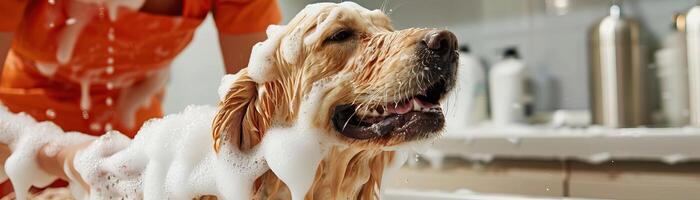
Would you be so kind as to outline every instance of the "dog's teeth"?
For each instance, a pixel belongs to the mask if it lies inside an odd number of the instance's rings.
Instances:
[[[380,115],[376,109],[373,109],[371,113],[370,112],[370,116],[374,116],[375,117],[380,116]]]
[[[414,111],[421,111],[422,107],[417,101],[418,100],[412,100],[413,108]]]

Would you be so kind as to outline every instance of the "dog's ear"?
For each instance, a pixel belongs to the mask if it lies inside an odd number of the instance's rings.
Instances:
[[[265,131],[269,125],[270,117],[265,113],[261,113],[260,109],[268,109],[270,103],[263,99],[259,96],[258,83],[253,80],[249,75],[246,68],[239,73],[237,78],[231,85],[229,90],[219,105],[218,111],[213,121],[212,127],[214,143],[214,150],[218,153],[223,145],[233,145],[242,151],[247,151],[256,145],[260,142]]]

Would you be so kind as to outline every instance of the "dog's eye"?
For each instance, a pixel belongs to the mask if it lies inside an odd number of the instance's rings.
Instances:
[[[343,29],[343,30],[338,31],[328,38],[327,37],[326,42],[339,42],[344,41],[352,37],[353,36],[353,32],[350,30]]]

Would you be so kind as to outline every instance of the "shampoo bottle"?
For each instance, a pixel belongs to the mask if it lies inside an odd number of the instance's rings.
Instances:
[[[483,121],[487,118],[486,76],[484,68],[477,56],[471,54],[468,46],[461,46],[459,53],[459,65],[457,73],[457,80],[455,89],[446,99],[446,121],[447,127],[450,132],[464,130],[465,127],[475,125]]]
[[[689,124],[689,112],[688,75],[686,51],[685,29],[683,15],[677,13],[672,27],[674,30],[665,37],[662,44],[662,48],[656,51],[655,55],[656,63],[658,67],[657,76],[659,77],[661,89],[661,105],[663,117],[667,125],[674,127],[683,126]]]
[[[504,53],[502,60],[494,65],[490,71],[489,78],[491,113],[492,119],[495,124],[502,125],[523,123],[525,120],[526,107],[528,96],[526,92],[527,85],[526,80],[526,65],[520,58],[518,51],[514,48],[507,48]]]

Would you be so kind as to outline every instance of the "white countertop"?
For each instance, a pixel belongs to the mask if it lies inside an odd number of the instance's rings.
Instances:
[[[672,164],[692,160],[700,160],[700,128],[637,128],[615,129],[598,127],[582,128],[556,128],[544,126],[506,126],[483,125],[475,127],[466,127],[461,131],[448,131],[440,139],[436,140],[427,154],[440,156],[444,155],[459,156],[469,159],[483,160],[487,161],[496,157],[519,158],[561,159],[575,159],[595,163],[599,163],[617,159],[655,160]]]

